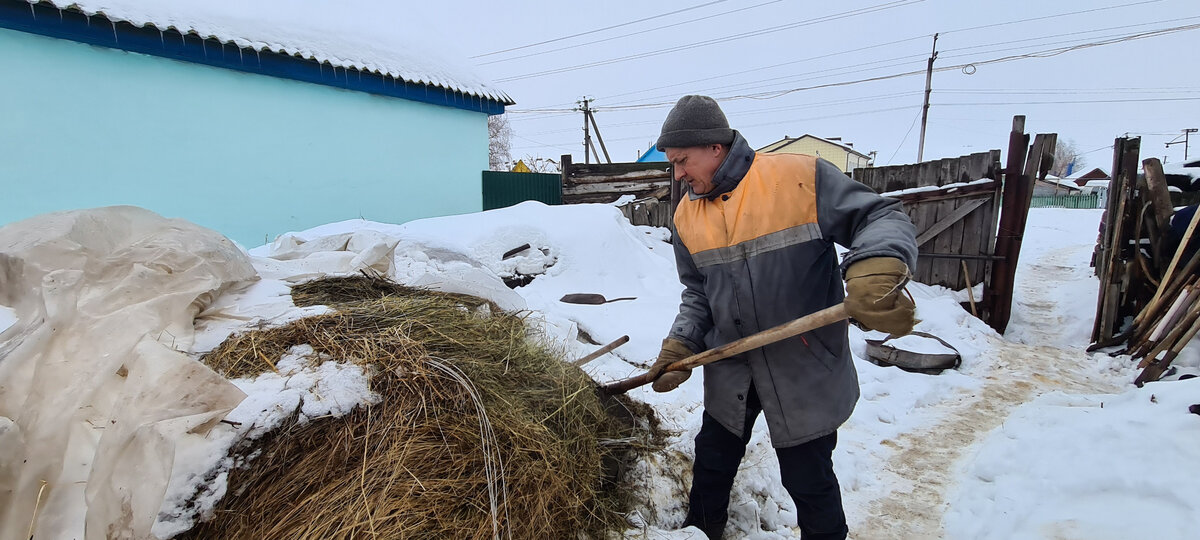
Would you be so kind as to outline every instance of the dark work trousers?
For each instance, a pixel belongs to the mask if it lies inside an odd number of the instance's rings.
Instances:
[[[721,538],[728,517],[727,512],[732,485],[755,422],[761,411],[761,403],[752,385],[747,395],[746,414],[742,437],[737,437],[704,411],[702,427],[695,439],[695,458],[688,514],[684,526],[697,526],[712,540]],[[836,443],[836,432],[796,446],[776,449],[782,483],[795,503],[803,540],[844,540],[848,532],[838,483],[833,469],[831,456]]]

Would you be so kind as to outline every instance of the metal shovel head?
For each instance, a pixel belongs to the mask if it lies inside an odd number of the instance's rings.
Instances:
[[[560,298],[560,302],[576,304],[603,304],[607,301],[603,295],[592,293],[573,293],[571,294],[567,294]]]
[[[603,295],[594,293],[572,293],[567,294],[560,298],[560,302],[578,304],[598,305],[623,300],[634,300],[634,297],[626,297],[611,299],[606,299]]]

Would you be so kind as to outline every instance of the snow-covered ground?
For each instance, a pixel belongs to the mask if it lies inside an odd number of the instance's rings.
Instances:
[[[962,355],[962,367],[936,375],[914,374],[865,362],[865,333],[851,329],[851,342],[863,394],[854,414],[841,430],[834,458],[853,538],[1186,538],[1200,514],[1193,481],[1200,473],[1200,417],[1189,413],[1188,406],[1200,400],[1200,383],[1193,380],[1153,383],[1140,390],[1130,384],[1136,373],[1128,358],[1086,353],[1098,286],[1088,265],[1100,211],[1035,209],[1031,214],[1018,271],[1013,319],[1004,337],[959,307],[967,294],[919,284],[909,286],[918,306],[919,330],[941,337]],[[680,290],[666,230],[632,226],[608,205],[549,206],[527,203],[500,210],[393,225],[354,220],[287,235],[273,244],[250,250],[262,280],[227,292],[199,316],[193,354],[209,349],[238,327],[278,323],[321,311],[321,307],[296,309],[287,294],[288,282],[370,266],[401,282],[487,297],[506,307],[532,310],[531,320],[546,338],[578,358],[625,334],[630,342],[584,366],[599,383],[638,374],[653,360],[675,314]],[[230,415],[240,426],[221,424],[210,435],[180,442],[172,484],[156,532],[165,535],[185,528],[192,516],[177,507],[198,485],[209,502],[224,494],[225,451],[240,437],[254,437],[293,404],[314,402],[313,414],[338,414],[349,402],[371,400],[362,372],[330,361],[317,372],[284,362],[279,373],[235,382],[250,397]],[[628,538],[703,538],[695,530],[674,531],[684,519],[692,445],[701,420],[702,376],[699,372],[673,393],[658,394],[645,387],[630,394],[654,407],[668,433],[666,451],[646,457],[632,472],[642,496]],[[798,538],[793,504],[780,483],[765,421],[758,421],[732,493],[728,538]],[[567,293],[599,293],[608,298],[634,298],[601,305],[575,305],[558,301]],[[1178,374],[1199,372],[1200,354],[1185,351]],[[511,290],[501,280],[520,275],[535,277],[527,285]],[[528,242],[530,248],[504,260],[502,254]],[[11,316],[0,306],[0,329]]]

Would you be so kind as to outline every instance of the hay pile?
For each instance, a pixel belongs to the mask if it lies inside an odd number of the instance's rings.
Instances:
[[[293,288],[296,305],[330,304],[337,312],[234,336],[201,360],[229,378],[264,374],[294,345],[309,344],[320,355],[373,367],[372,390],[383,398],[377,405],[358,408],[346,416],[299,423],[293,420],[242,452],[261,452],[247,467],[230,473],[228,495],[218,504],[213,518],[183,536],[194,538],[520,538],[559,539],[626,528],[615,466],[626,460],[645,433],[605,409],[586,374],[527,339],[527,327],[518,315],[491,312],[485,300],[412,289],[382,279],[356,277],[319,280]]]

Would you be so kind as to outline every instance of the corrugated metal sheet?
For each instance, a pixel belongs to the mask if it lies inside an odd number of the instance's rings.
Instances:
[[[531,200],[553,205],[562,204],[561,179],[559,174],[539,173],[525,173],[490,171],[484,171],[482,175],[483,209],[487,210],[506,207],[525,201]]]

